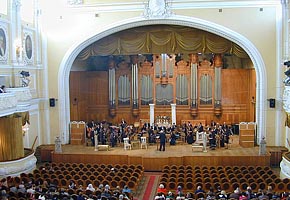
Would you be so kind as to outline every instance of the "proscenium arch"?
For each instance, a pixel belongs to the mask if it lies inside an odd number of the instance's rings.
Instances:
[[[267,86],[265,66],[260,54],[254,45],[246,38],[240,34],[225,27],[212,22],[196,18],[175,15],[168,18],[160,18],[148,19],[141,17],[132,18],[118,22],[95,32],[93,35],[82,41],[73,45],[66,53],[60,65],[58,76],[58,84],[59,114],[59,124],[62,141],[66,145],[69,141],[70,106],[69,91],[69,76],[72,65],[78,54],[85,48],[95,42],[105,37],[120,31],[136,27],[161,24],[168,25],[180,25],[199,29],[210,32],[225,38],[237,44],[246,51],[253,63],[256,71],[256,110],[257,136],[257,141],[260,141],[261,136],[262,138],[266,132],[265,122],[266,116],[265,100],[267,96],[266,91],[266,84]]]

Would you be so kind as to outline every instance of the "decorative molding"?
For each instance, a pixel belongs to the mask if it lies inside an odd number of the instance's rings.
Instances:
[[[71,67],[78,54],[85,48],[95,42],[105,37],[120,31],[136,27],[159,24],[177,25],[182,26],[191,27],[207,31],[225,38],[236,43],[244,49],[252,60],[255,67],[257,84],[256,89],[257,96],[256,103],[256,121],[258,126],[257,133],[257,141],[260,141],[260,139],[266,131],[266,104],[264,99],[267,99],[267,89],[266,87],[267,83],[265,66],[261,54],[254,45],[246,38],[240,34],[232,30],[218,24],[208,21],[192,17],[173,15],[165,19],[160,18],[158,19],[146,19],[142,17],[131,18],[117,23],[111,24],[107,27],[102,27],[102,29],[95,32],[85,40],[75,43],[66,53],[60,65],[58,76],[58,80],[59,112],[59,122],[60,128],[59,132],[64,134],[62,140],[65,144],[69,142],[69,134],[68,125],[70,121],[70,111],[69,88],[69,75]]]
[[[7,24],[0,21],[0,37],[2,34],[4,45],[5,45],[4,48],[4,55],[1,55],[0,53],[0,64],[8,64],[8,60],[9,50],[10,52],[9,47],[10,46],[9,41],[10,41],[8,36],[7,29],[8,29],[8,25]]]
[[[285,86],[284,88],[283,99],[282,97],[283,101],[282,99],[283,103],[283,110],[284,108],[285,112],[290,113],[290,86]]]
[[[15,94],[11,93],[1,93],[0,96],[0,117],[5,116],[12,114],[16,112],[17,104],[18,103],[16,98]]]
[[[36,168],[36,162],[37,160],[33,152],[33,154],[30,155],[24,158],[18,160],[5,162],[0,162],[0,177],[15,176],[17,176],[21,174],[22,173],[28,173],[32,171],[32,170]]]
[[[21,0],[13,0],[12,3],[14,4],[11,4],[17,8],[19,8],[21,5]]]
[[[13,93],[15,95],[18,102],[25,102],[31,100],[32,98],[29,87],[19,87],[15,88],[6,88],[7,93]]]
[[[145,9],[143,14],[145,18],[149,18],[147,19],[154,18],[166,18],[172,15],[171,7],[169,1],[170,0],[149,0],[147,4],[145,5]]]
[[[82,5],[83,4],[83,0],[69,0],[66,2],[70,5]]]
[[[283,157],[282,156],[282,161],[280,163],[280,170],[281,168],[280,173],[280,178],[290,178],[290,162],[286,159]]]
[[[35,50],[34,45],[34,36],[33,31],[30,31],[27,30],[23,31],[23,36],[24,34],[22,45],[23,43],[23,59],[24,65],[33,65]]]

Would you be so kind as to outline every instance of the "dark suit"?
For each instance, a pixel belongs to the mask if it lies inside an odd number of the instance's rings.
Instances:
[[[160,146],[159,151],[162,151],[160,150],[165,151],[166,136],[164,131],[160,131],[159,140],[160,138]]]

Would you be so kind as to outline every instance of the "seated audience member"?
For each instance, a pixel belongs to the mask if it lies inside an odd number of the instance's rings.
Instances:
[[[121,200],[129,200],[129,199],[126,195],[122,194],[120,194],[118,199]]]
[[[215,198],[216,194],[215,195],[214,188],[212,187],[210,187],[209,191],[207,193],[207,199],[211,199]]]
[[[256,199],[257,198],[262,195],[262,189],[259,188],[256,194],[255,195]]]
[[[131,190],[129,189],[127,185],[125,185],[122,191],[122,193],[131,193]]]
[[[163,193],[157,193],[154,199],[157,200],[165,200],[165,197]]]
[[[167,192],[166,187],[165,189],[163,184],[160,184],[157,190],[157,193],[161,193],[165,195]]]
[[[92,184],[88,184],[88,185],[86,189],[87,190],[91,190],[89,191],[95,192],[95,189]]]
[[[109,185],[105,185],[105,187],[101,195],[101,197],[103,197],[110,198],[111,197],[111,193]]]
[[[195,194],[200,193],[205,193],[205,192],[200,185],[198,186],[197,187],[197,191],[196,189]]]
[[[242,192],[239,198],[239,200],[247,200],[248,198],[246,193],[244,192]]]
[[[272,186],[268,186],[267,188],[266,195],[270,198],[268,199],[272,199],[273,193]]]
[[[82,191],[79,191],[77,198],[77,200],[85,200],[84,196],[83,195]]]
[[[229,198],[232,199],[239,199],[240,195],[240,193],[238,189],[235,189],[237,190],[233,190],[235,191],[229,195]]]
[[[26,189],[23,182],[20,184],[19,184],[17,192],[26,193]]]
[[[80,186],[76,189],[79,191],[84,191],[84,189],[82,185],[78,185]]]
[[[221,200],[227,199],[227,195],[225,191],[226,190],[221,190],[220,194],[217,196],[217,199],[223,199]]]
[[[254,198],[255,196],[255,194],[253,192],[251,187],[249,186],[248,185],[246,192],[245,192],[247,196],[248,199]]]
[[[174,196],[172,192],[170,190],[166,196],[166,200],[174,200]]]
[[[260,200],[266,200],[270,198],[267,196],[265,191],[262,191],[262,194],[257,198]],[[288,199],[288,198],[287,197],[287,199]]]
[[[118,197],[120,197],[118,196],[122,193],[121,192],[120,186],[117,186],[113,191],[113,196]]]
[[[185,199],[188,200],[193,200],[193,194],[189,192],[187,192],[185,196]]]
[[[0,191],[0,199],[3,200],[8,200],[8,195],[6,191],[6,189],[5,191],[4,189]]]
[[[68,187],[70,188],[68,189],[76,189],[76,185],[74,181],[72,180],[71,180]]]
[[[184,197],[184,194],[182,190],[182,187],[180,185],[177,187],[176,194],[176,199],[178,197]],[[179,198],[179,199],[180,199],[181,198]]]

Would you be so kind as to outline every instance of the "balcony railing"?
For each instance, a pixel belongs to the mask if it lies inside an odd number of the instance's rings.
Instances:
[[[26,111],[28,110],[30,105],[30,101],[32,98],[29,87],[19,87],[15,88],[6,88],[6,93],[0,93],[0,117],[12,114],[16,112],[21,112]]]

